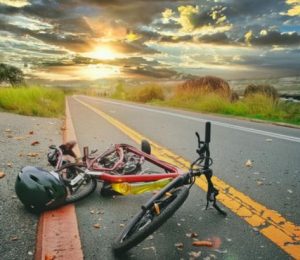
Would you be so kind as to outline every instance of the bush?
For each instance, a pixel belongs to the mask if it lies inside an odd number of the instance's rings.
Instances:
[[[224,80],[220,78],[211,76],[207,76],[196,79],[188,80],[184,83],[176,88],[176,96],[180,96],[184,93],[188,92],[194,95],[197,94],[204,95],[208,93],[212,93],[217,94],[223,97],[230,98],[231,96],[231,92],[229,84]]]
[[[244,96],[247,97],[247,96],[259,93],[265,95],[274,99],[275,100],[279,99],[278,98],[278,93],[276,89],[272,86],[268,85],[259,85],[251,84],[247,86],[244,92]]]
[[[129,100],[133,101],[147,103],[145,102],[150,102],[156,100],[164,100],[164,93],[162,87],[161,87],[157,85],[148,85],[141,87],[137,87],[128,91],[126,96]]]

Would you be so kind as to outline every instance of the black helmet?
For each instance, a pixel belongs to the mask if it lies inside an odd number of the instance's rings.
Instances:
[[[67,193],[66,189],[63,183],[60,179],[58,175],[56,176],[45,170],[36,167],[26,166],[21,171],[18,175],[16,181],[15,186],[15,190],[18,197],[25,206],[35,211],[40,211],[54,208],[60,206],[64,204]]]

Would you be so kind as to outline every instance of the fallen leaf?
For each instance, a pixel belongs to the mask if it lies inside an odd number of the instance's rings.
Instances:
[[[192,259],[199,258],[201,255],[201,251],[196,252],[194,251],[193,251],[189,253],[189,255]]]
[[[263,185],[263,182],[261,181],[257,181],[257,185],[259,186]]]
[[[93,210],[91,210],[90,213],[93,214],[96,212]]]
[[[29,157],[36,157],[40,154],[31,152],[26,155]]]
[[[190,238],[194,238],[198,237],[198,234],[194,232],[190,233],[187,233],[186,236]]]
[[[94,224],[93,227],[96,228],[100,228],[100,224],[98,223],[96,224]]]
[[[176,248],[182,250],[184,246],[185,245],[181,242],[177,243],[175,243],[175,247],[178,247]]]
[[[191,244],[194,246],[201,246],[212,247],[213,245],[214,244],[210,241],[198,240],[199,241],[195,241]]]
[[[29,137],[27,136],[18,136],[13,138],[16,139],[14,140],[20,141],[25,139]]]
[[[33,135],[34,133],[34,131],[30,131],[29,134],[29,135]]]
[[[0,172],[0,178],[1,178],[5,177],[5,173],[4,172]]]
[[[120,224],[120,227],[125,227],[125,224]]]
[[[250,168],[253,167],[253,164],[251,160],[247,160],[245,164],[245,166]]]
[[[16,241],[20,239],[16,236],[14,236],[10,238],[10,241]]]
[[[54,260],[56,258],[55,255],[47,254],[45,256],[45,260]]]
[[[32,251],[28,251],[28,255],[32,256],[33,254],[33,252]]]
[[[145,240],[153,240],[155,238],[153,237],[155,236],[151,235]]]
[[[35,141],[31,143],[31,146],[34,146],[40,144],[40,142],[39,141]]]
[[[9,162],[7,164],[8,167],[12,168],[13,167],[13,163]]]

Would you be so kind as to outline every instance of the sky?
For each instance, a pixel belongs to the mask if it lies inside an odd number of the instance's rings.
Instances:
[[[0,0],[0,62],[16,66],[23,70],[28,80],[42,80],[46,82],[61,82],[92,81],[111,78],[171,80],[184,79],[193,76],[211,75],[229,79],[273,78],[277,77],[300,76],[300,0],[148,0],[32,0]]]

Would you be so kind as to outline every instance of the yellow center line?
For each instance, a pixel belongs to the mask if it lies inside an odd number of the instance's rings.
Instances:
[[[213,181],[215,186],[219,191],[218,200],[224,204],[228,208],[273,242],[285,251],[289,255],[296,259],[300,259],[300,226],[298,226],[284,218],[284,217],[274,210],[269,209],[263,205],[255,201],[248,196],[227,184],[215,176],[213,176]],[[171,151],[150,140],[104,112],[74,97],[74,99],[96,113],[123,132],[125,134],[139,144],[142,139],[147,139],[151,145],[153,155],[160,159],[168,162],[186,171],[190,167],[190,162],[175,154]],[[204,179],[197,177],[196,184],[205,191],[207,189],[207,185]]]

